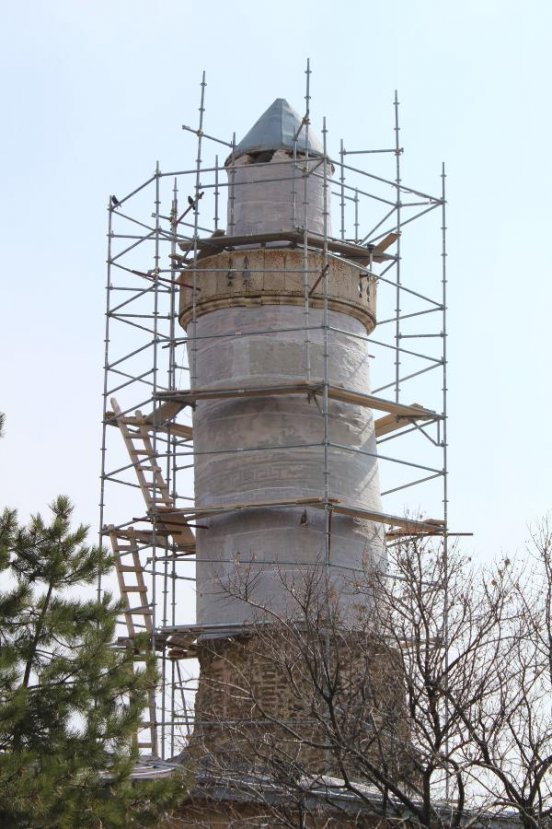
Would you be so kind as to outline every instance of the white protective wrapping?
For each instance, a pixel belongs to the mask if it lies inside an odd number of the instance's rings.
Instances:
[[[329,202],[329,180],[331,173],[331,163],[318,158],[306,159],[300,155],[295,161],[287,151],[280,150],[275,152],[270,163],[252,163],[250,155],[242,156],[233,162],[229,170],[228,228],[227,233],[231,236],[279,232],[306,228],[310,232],[322,235],[324,231],[324,168],[326,169],[327,197]],[[331,234],[328,215],[326,233]]]
[[[358,605],[367,601],[355,591],[356,570],[381,564],[384,554],[382,525],[333,513],[329,545],[326,538],[326,514],[312,506],[241,510],[202,519],[198,522],[209,529],[197,529],[197,620],[199,624],[232,625],[245,623],[259,616],[255,605],[267,606],[276,613],[288,613],[291,586],[321,564],[330,564],[326,571],[340,594],[343,613],[353,624]],[[316,402],[303,396],[264,396],[249,398],[217,399],[199,402],[194,413],[194,431],[196,504],[207,507],[324,496],[324,419]],[[303,308],[270,305],[247,308],[223,308],[197,319],[194,364],[195,386],[200,389],[261,386],[305,381],[307,372]],[[372,412],[367,408],[329,400],[328,441],[345,448],[328,447],[328,495],[346,504],[370,510],[381,510]],[[349,333],[328,332],[328,381],[365,394],[369,389],[369,359],[366,342],[349,334],[366,334],[361,322],[345,314],[329,311],[329,325]],[[314,381],[324,379],[322,329],[310,332],[310,378]],[[254,604],[246,604],[233,595],[248,583]],[[323,311],[310,311],[310,326],[321,326]],[[252,332],[279,329],[278,333],[258,335]]]

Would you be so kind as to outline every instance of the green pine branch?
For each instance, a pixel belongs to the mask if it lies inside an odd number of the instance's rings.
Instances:
[[[156,685],[156,674],[153,656],[139,672],[135,665],[136,647],[147,650],[148,642],[138,641],[123,649],[113,647],[116,621],[121,608],[108,594],[99,599],[79,598],[80,588],[93,584],[112,567],[112,557],[101,547],[87,544],[87,526],[71,527],[72,506],[68,498],[62,495],[52,503],[50,523],[35,515],[26,526],[19,523],[15,511],[6,509],[0,517],[0,579],[5,588],[0,594],[0,825],[17,829],[62,829],[75,826],[108,829],[156,825],[184,795],[184,778],[180,774],[159,782],[132,783],[130,776],[136,756],[133,740],[150,690]]]

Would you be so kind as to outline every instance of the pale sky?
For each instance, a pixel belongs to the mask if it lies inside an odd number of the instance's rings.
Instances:
[[[284,97],[302,112],[306,58],[312,60],[312,124],[318,134],[325,115],[332,136],[362,148],[391,141],[393,90],[400,90],[404,182],[438,194],[441,161],[447,163],[449,248],[449,415],[451,528],[475,533],[463,546],[480,560],[523,550],[528,525],[551,509],[551,440],[547,422],[552,406],[550,362],[552,288],[547,244],[551,215],[550,104],[552,6],[544,0],[530,0],[522,5],[512,0],[399,0],[395,3],[353,2],[254,3],[249,0],[191,2],[130,0],[3,0],[0,33],[0,62],[4,123],[0,136],[3,164],[1,211],[3,286],[1,309],[2,373],[0,407],[6,414],[6,434],[1,444],[0,504],[19,508],[22,517],[45,508],[58,492],[71,495],[79,518],[97,528],[98,518],[107,200],[111,193],[123,194],[150,176],[158,159],[162,169],[178,169],[194,161],[180,125],[196,123],[201,71],[207,74],[206,131],[230,140],[234,130],[239,139],[276,97]],[[411,278],[416,280],[416,263],[410,263]]]

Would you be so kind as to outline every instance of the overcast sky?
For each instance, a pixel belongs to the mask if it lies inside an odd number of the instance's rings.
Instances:
[[[289,2],[138,0],[3,0],[0,33],[0,83],[2,87],[2,301],[1,305],[2,371],[0,409],[6,412],[6,435],[0,446],[0,503],[19,508],[22,517],[44,508],[57,493],[66,492],[75,500],[78,517],[97,528],[98,515],[104,310],[106,206],[109,193],[126,193],[150,175],[158,159],[162,169],[177,169],[194,161],[180,125],[196,122],[201,71],[207,71],[206,131],[229,139],[235,130],[238,140],[276,97],[284,97],[302,112],[306,58],[312,59],[312,125],[318,132],[326,115],[331,135],[362,147],[376,146],[392,134],[392,101],[395,88],[400,95],[405,182],[430,192],[438,192],[441,160],[448,168],[450,392],[450,488],[452,529],[475,532],[464,547],[481,559],[523,550],[528,525],[549,511],[551,487],[549,414],[552,409],[550,367],[552,293],[548,247],[551,219],[550,101],[552,5],[544,0],[530,0],[522,5],[512,0],[399,0],[395,2]]]

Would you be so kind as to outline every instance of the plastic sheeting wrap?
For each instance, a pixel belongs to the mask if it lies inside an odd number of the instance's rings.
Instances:
[[[270,163],[253,163],[250,155],[242,156],[229,166],[228,235],[271,233],[304,227],[312,233],[324,234],[324,166],[326,170],[326,180],[329,185],[332,168],[331,162],[316,158],[308,160],[301,156],[293,160],[288,152],[280,150],[275,152]],[[331,229],[328,224],[326,232],[331,235]]]
[[[315,507],[283,507],[243,510],[200,519],[209,528],[197,530],[197,620],[199,624],[240,624],[258,617],[258,611],[235,596],[247,583],[254,604],[267,606],[274,612],[285,614],[290,605],[292,584],[300,587],[305,574],[327,562],[330,579],[340,593],[343,613],[353,623],[358,604],[365,604],[366,598],[355,593],[355,571],[379,564],[385,554],[381,525],[333,513],[330,546],[326,542],[326,514]],[[302,395],[264,396],[249,398],[219,399],[198,402],[194,416],[196,502],[199,507],[324,497],[324,420],[317,402]],[[300,382],[308,379],[303,308],[271,305],[251,308],[226,308],[201,316],[197,321],[195,348],[195,386],[200,389],[261,386]],[[372,412],[367,408],[329,400],[328,441],[345,448],[328,447],[328,494],[345,504],[373,510],[381,510]],[[329,311],[329,324],[349,333],[328,332],[328,381],[365,394],[370,387],[367,343],[349,334],[365,334],[363,324],[348,315]],[[323,380],[323,330],[310,330],[310,380]],[[310,326],[322,325],[322,311],[310,310]],[[252,332],[276,329],[275,333],[256,335]]]

